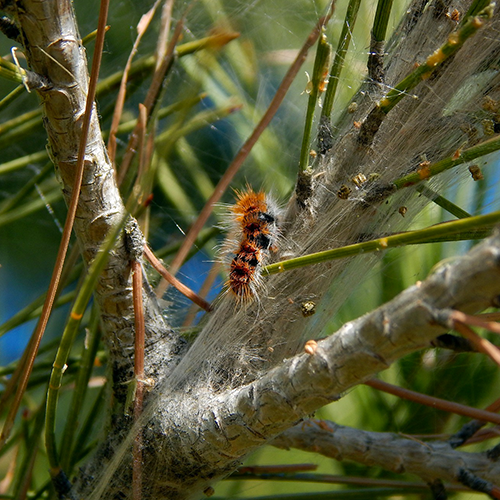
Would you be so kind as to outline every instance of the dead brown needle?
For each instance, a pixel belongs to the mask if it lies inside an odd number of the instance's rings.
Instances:
[[[474,323],[478,326],[488,327],[483,326],[489,322],[483,322],[471,316],[469,316],[459,311],[453,311],[450,315],[450,319],[452,322],[453,328],[472,343],[478,351],[488,355],[494,362],[500,366],[500,349],[487,340],[481,337],[470,328],[468,324]]]
[[[201,308],[208,312],[212,311],[212,306],[188,287],[182,283],[170,273],[156,257],[149,247],[145,244],[144,249],[144,254],[147,259],[160,275],[177,289],[181,293]]]

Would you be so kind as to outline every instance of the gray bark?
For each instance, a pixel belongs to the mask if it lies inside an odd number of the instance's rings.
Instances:
[[[472,312],[492,305],[500,293],[500,238],[498,234],[452,265],[442,268],[419,286],[414,286],[383,307],[351,323],[318,344],[315,354],[297,354],[305,336],[313,335],[298,305],[307,300],[320,301],[345,265],[327,264],[270,279],[259,303],[238,311],[226,299],[214,313],[187,356],[183,356],[183,342],[168,327],[146,285],[144,295],[147,329],[146,376],[166,380],[151,397],[139,426],[143,433],[143,468],[147,473],[142,498],[195,498],[236,468],[247,454],[275,438],[305,417],[406,354],[428,345],[445,328],[435,323],[435,310],[454,308]],[[382,89],[367,84],[357,96],[358,110],[355,116],[346,114],[333,132],[332,148],[319,158],[316,172],[320,174],[309,199],[290,200],[280,257],[289,257],[363,239],[381,224],[393,224],[393,213],[381,209],[386,196],[384,188],[390,180],[415,167],[415,158],[424,153],[431,159],[445,157],[463,145],[466,134],[455,126],[444,126],[451,118],[442,110],[471,75],[488,67],[489,56],[500,49],[498,36],[499,19],[496,15],[492,23],[464,47],[461,57],[438,72],[433,80],[419,87],[419,99],[409,99],[385,119],[371,146],[360,145],[353,121],[364,119]],[[88,80],[85,57],[69,0],[22,0],[2,6],[18,23],[30,68],[50,83],[39,90],[50,151],[66,197],[70,196]],[[87,463],[74,488],[74,495],[81,498],[130,497],[131,471],[130,445],[134,436],[129,417],[123,414],[126,382],[132,378],[133,340],[134,329],[129,256],[124,234],[112,253],[95,292],[101,308],[112,369],[115,400],[113,426],[94,457]],[[124,208],[101,137],[97,116],[94,111],[85,158],[85,172],[74,230],[86,262],[90,262],[112,227],[122,218]],[[394,43],[386,74],[390,86],[420,58],[441,45],[455,25],[431,8],[411,11],[411,23],[401,24],[402,36]],[[377,174],[377,183],[361,190],[347,202],[334,194],[357,173]],[[476,94],[454,104],[472,127],[480,127],[474,116],[480,105]],[[254,354],[255,363],[222,358],[222,350],[234,357],[241,346],[242,352]],[[494,87],[497,73],[492,73],[478,92]],[[210,380],[205,377],[206,360],[210,365]],[[405,155],[397,154],[404,147]]]
[[[319,454],[338,460],[349,460],[369,466],[377,466],[398,473],[409,473],[415,475],[427,483],[432,483],[437,480],[446,481],[452,484],[461,482],[465,472],[478,477],[493,484],[497,483],[500,476],[500,463],[492,456],[486,452],[461,452],[453,449],[447,441],[428,441],[424,442],[413,439],[409,439],[397,434],[370,432],[343,426],[327,421],[309,420],[288,430],[272,442],[273,446],[286,449],[294,448]]]

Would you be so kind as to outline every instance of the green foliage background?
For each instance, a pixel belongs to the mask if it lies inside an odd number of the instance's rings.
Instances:
[[[208,95],[199,107],[184,110],[160,121],[160,133],[187,123],[199,113],[237,103],[242,108],[223,120],[210,123],[170,144],[167,139],[163,145],[166,162],[155,191],[148,238],[155,249],[177,243],[198,212],[231,159],[262,114],[287,67],[290,56],[299,48],[326,5],[326,1],[294,0],[250,3],[209,0],[194,3],[188,15],[183,43],[200,38],[215,26],[241,31],[241,37],[216,54],[202,52],[180,59],[168,80],[164,106],[206,91]],[[31,190],[0,217],[0,322],[6,322],[14,313],[13,306],[24,307],[46,290],[60,237],[54,217],[63,222],[66,212],[51,168],[38,183],[39,191]],[[494,399],[499,376],[493,364],[477,354],[453,354],[437,350],[410,355],[382,375],[385,381],[472,406],[485,407]],[[307,82],[303,72],[291,88],[285,103],[238,176],[233,187],[241,187],[246,183],[271,190],[284,201],[294,187],[307,96],[301,94]],[[453,433],[467,420],[414,404],[359,386],[338,402],[321,410],[317,416],[370,431],[390,431],[411,434]],[[470,243],[445,243],[389,251],[332,320],[326,331],[332,332],[344,322],[365,313],[425,276],[438,261],[465,252]],[[38,108],[36,95],[25,93],[0,111],[0,144],[1,152],[0,204],[7,202],[45,165],[45,159],[3,173],[2,166],[18,157],[44,151],[46,140],[40,119],[27,131],[13,121]],[[5,475],[12,459],[30,455],[27,448],[41,429],[35,418],[42,402],[48,375],[67,309],[62,306],[51,321],[24,405],[30,411],[25,419],[19,419],[15,439],[0,459],[0,478]],[[101,78],[107,79],[123,68],[135,37],[135,27],[152,2],[122,0],[112,3]],[[338,115],[362,81],[375,2],[363,2],[353,34],[354,40],[342,76],[334,113]],[[395,477],[389,473],[297,452],[285,452],[267,446],[249,459],[249,463],[268,464],[313,462],[319,465],[318,472],[367,477]],[[493,158],[484,168],[486,180],[481,183],[454,183],[446,194],[474,215],[499,204]],[[237,481],[228,481],[216,488],[217,496],[235,497],[292,492],[330,491],[331,485]],[[83,36],[95,28],[98,10],[97,0],[74,1]],[[66,392],[61,400],[61,428],[78,364],[85,331],[81,332],[64,380]],[[148,74],[132,83],[124,119],[134,118],[149,81]],[[411,225],[416,228],[452,218],[440,208],[430,206]],[[327,36],[336,47],[347,2],[340,0]],[[47,467],[42,446],[37,458],[33,490],[38,490],[48,483]],[[104,130],[108,130],[116,89],[98,98]],[[29,333],[33,322],[14,330],[2,345],[2,360],[6,363],[15,338]],[[157,39],[158,22],[153,22],[136,59],[152,53]],[[222,242],[220,234],[208,239],[199,262],[214,259],[216,246]],[[100,390],[93,387],[83,409],[81,423],[85,421]],[[0,79],[0,98],[6,96],[17,85]],[[394,5],[392,27],[406,7],[402,0]],[[185,302],[174,295],[174,307],[180,316],[185,309]],[[0,52],[7,55],[13,42],[1,37]],[[53,216],[40,201],[40,192],[50,200]],[[10,364],[0,370],[4,378],[13,370]],[[311,73],[314,54],[310,54],[306,70]],[[211,222],[215,226],[220,223],[221,208]],[[185,5],[179,4],[174,12],[177,20]],[[95,376],[103,376],[104,368],[96,368]],[[21,205],[28,210],[24,215],[16,211]],[[105,362],[105,353],[100,349],[98,358]],[[231,202],[232,194],[227,192],[225,202]],[[127,137],[122,135],[121,153]],[[92,437],[97,438],[97,422]],[[89,57],[94,47],[88,44]],[[470,498],[469,493],[456,498]]]

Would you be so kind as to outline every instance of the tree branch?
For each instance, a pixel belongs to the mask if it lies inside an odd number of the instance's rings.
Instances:
[[[452,265],[442,267],[422,284],[411,287],[386,305],[350,323],[306,353],[295,355],[310,327],[299,305],[310,298],[320,300],[346,265],[325,265],[271,277],[259,303],[237,311],[230,300],[222,300],[187,356],[174,368],[179,377],[166,378],[183,354],[184,342],[167,327],[146,282],[143,293],[146,330],[145,377],[168,379],[153,393],[137,427],[143,431],[143,470],[151,473],[143,487],[143,498],[180,499],[196,496],[236,468],[244,457],[352,387],[388,367],[394,360],[428,345],[445,328],[434,323],[434,310],[451,308],[471,312],[496,304],[500,289],[500,237],[498,233]],[[360,240],[372,229],[400,215],[382,210],[390,182],[405,171],[416,170],[415,157],[449,155],[464,144],[465,132],[457,127],[447,127],[445,136],[435,133],[450,116],[442,114],[445,106],[459,106],[448,99],[466,85],[468,76],[491,67],[491,55],[500,48],[498,14],[491,24],[462,48],[458,58],[419,88],[418,98],[404,101],[388,115],[375,136],[372,149],[358,146],[353,119],[362,121],[373,104],[374,94],[358,92],[359,104],[356,116],[344,116],[338,125],[335,147],[317,162],[315,187],[304,211],[292,199],[287,212],[281,256],[289,257]],[[4,8],[16,20],[31,69],[49,81],[49,87],[37,90],[43,105],[50,149],[66,198],[70,196],[88,81],[85,57],[69,0],[19,0]],[[107,498],[115,494],[129,496],[131,480],[131,418],[123,412],[128,382],[133,376],[134,323],[129,249],[144,244],[142,235],[132,221],[117,244],[96,289],[106,331],[116,399],[113,427],[101,447],[82,473],[73,491],[82,498]],[[94,111],[85,158],[85,169],[75,230],[86,263],[90,262],[111,229],[122,219],[125,211]],[[411,43],[421,39],[418,30],[412,25],[397,53],[386,70],[388,85],[393,85],[404,67],[417,61]],[[357,174],[374,174],[377,181],[360,189],[349,201],[335,194]],[[420,29],[447,37],[452,28],[443,20],[434,19],[428,8],[416,22]],[[481,128],[478,97],[474,94],[459,107],[471,127]],[[478,92],[488,92],[497,72],[489,72]],[[427,40],[428,44],[439,45],[443,40]],[[227,352],[230,362],[227,367],[222,356]],[[215,344],[220,351],[209,351]]]
[[[285,361],[251,384],[217,394],[211,387],[198,385],[187,393],[184,387],[162,387],[160,398],[147,422],[149,448],[145,466],[146,470],[159,468],[164,471],[156,483],[153,474],[143,493],[148,498],[181,499],[195,497],[236,468],[247,454],[266,443],[324,405],[341,397],[342,393],[388,367],[392,362],[409,353],[431,345],[431,341],[446,329],[433,321],[436,309],[457,309],[472,312],[497,304],[500,293],[500,231],[474,248],[468,254],[449,265],[444,265],[422,283],[411,287],[383,306],[344,326],[338,331],[318,343],[313,353],[297,355]],[[113,487],[123,489],[123,470],[127,470],[126,462],[120,465],[119,482]],[[112,481],[116,471],[111,469],[102,484]],[[92,492],[91,498],[100,498],[105,489]],[[102,456],[98,464],[102,468]],[[84,490],[84,497],[90,493]]]
[[[350,460],[368,466],[377,466],[399,474],[404,473],[414,474],[427,483],[433,483],[436,479],[456,484],[463,484],[462,477],[465,471],[492,483],[497,483],[500,476],[500,462],[490,459],[486,452],[474,453],[460,452],[451,447],[448,442],[424,442],[407,438],[391,433],[370,432],[338,425],[333,422],[311,419],[291,428],[270,443],[274,446],[285,449],[293,448],[316,453],[338,460]]]

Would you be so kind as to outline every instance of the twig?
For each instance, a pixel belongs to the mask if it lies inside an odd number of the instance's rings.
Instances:
[[[212,266],[206,278],[203,283],[198,295],[203,298],[207,296],[213,285],[221,269],[221,263],[215,262]],[[194,320],[197,312],[193,304],[190,308],[183,323],[183,327],[190,326]]]
[[[468,340],[460,336],[446,333],[437,337],[431,343],[432,346],[451,350],[455,352],[477,352],[475,348],[471,344]]]
[[[435,315],[436,321],[440,323],[456,330],[469,340],[475,347],[478,351],[487,355],[496,363],[500,366],[500,350],[490,342],[476,334],[472,329],[468,327],[469,323],[477,326],[481,326],[497,333],[500,333],[500,324],[485,321],[455,310],[442,310],[440,311],[435,311]]]
[[[173,63],[175,47],[181,36],[184,23],[184,15],[178,22],[171,40],[170,41],[165,57],[161,64],[155,72],[149,89],[143,103],[147,111],[147,117],[149,118],[158,94],[161,90],[161,86],[167,72]],[[118,183],[121,184],[129,168],[136,151],[138,139],[138,132],[139,124],[137,124],[129,139],[128,145],[120,166],[117,177]]]
[[[147,13],[142,16],[137,28],[138,33],[126,63],[121,80],[119,90],[117,96],[108,139],[108,154],[111,162],[114,164],[116,151],[116,138],[122,114],[125,101],[127,81],[133,59],[137,52],[139,44],[149,25],[161,0],[157,0],[151,9]]]
[[[456,403],[447,401],[406,389],[401,388],[376,379],[370,379],[363,384],[390,394],[431,407],[469,417],[479,419],[498,424],[500,424],[500,416],[492,412],[477,409]]]
[[[144,377],[144,357],[145,335],[145,325],[142,298],[142,266],[138,260],[131,260],[134,309],[135,319],[135,340],[134,361],[135,387],[134,410],[134,420],[137,421],[142,413],[143,403]],[[139,429],[134,439],[133,451],[132,491],[133,500],[141,500],[142,496],[142,433]]]
[[[144,247],[144,255],[151,264],[161,275],[165,279],[171,284],[180,292],[207,312],[211,312],[212,308],[210,304],[174,277],[161,263],[156,257],[146,244]]]
[[[342,30],[335,53],[335,57],[330,72],[328,86],[325,93],[325,97],[322,112],[322,118],[329,119],[333,108],[333,104],[341,74],[345,62],[345,58],[350,44],[359,9],[361,2],[360,0],[350,0],[347,10]]]
[[[172,12],[174,4],[174,0],[165,0],[163,4],[161,15],[161,19],[160,30],[156,47],[155,51],[156,61],[156,69],[158,69],[167,52],[167,46],[168,36],[170,29],[172,18]]]
[[[464,491],[457,483],[465,484],[461,477],[462,470],[468,469],[475,477],[481,477],[484,482],[493,482],[497,480],[500,469],[498,463],[490,460],[482,453],[468,453],[454,450],[445,442],[422,442],[406,439],[392,433],[382,432],[371,432],[339,425],[330,421],[310,419],[291,428],[271,442],[273,446],[284,449],[293,448],[316,453],[338,460],[351,460],[366,466],[378,466],[393,472],[416,474],[429,484],[439,479],[446,482],[446,488],[451,491]],[[352,478],[354,482],[359,478]]]
[[[386,33],[390,15],[392,8],[393,0],[379,0],[377,4],[377,8],[375,16],[374,23],[371,35],[370,50],[367,66],[369,79],[374,83],[382,84],[384,81],[384,70],[383,65],[385,42]]]
[[[419,230],[406,232],[346,246],[302,256],[271,264],[267,266],[263,269],[263,275],[270,274],[274,274],[306,266],[363,253],[379,251],[394,247],[411,244],[418,244],[435,241],[435,238],[441,237],[445,234],[451,234],[478,228],[480,226],[486,227],[491,225],[500,221],[500,212],[494,212],[484,216],[470,217],[440,224]]]
[[[411,73],[386,94],[372,110],[363,123],[359,132],[358,139],[359,143],[365,146],[372,144],[374,137],[383,121],[387,115],[404,97],[408,95],[408,91],[415,87],[420,82],[429,77],[434,72],[436,68],[442,64],[452,56],[462,47],[466,40],[475,34],[493,16],[494,4],[491,4],[475,16],[468,19],[466,23],[455,32],[450,35],[446,43],[427,58],[426,61]]]
[[[460,470],[458,478],[459,482],[467,486],[471,489],[477,491],[485,493],[492,498],[499,499],[500,497],[500,489],[492,483],[481,478],[469,471],[464,468]]]
[[[435,480],[428,483],[434,500],[447,500],[448,496],[445,487],[440,479],[435,479]]]
[[[231,476],[231,478],[240,475],[249,475],[272,474],[284,474],[309,471],[314,471],[318,468],[318,464],[309,464],[296,464],[274,465],[264,465],[244,466],[237,469]]]

